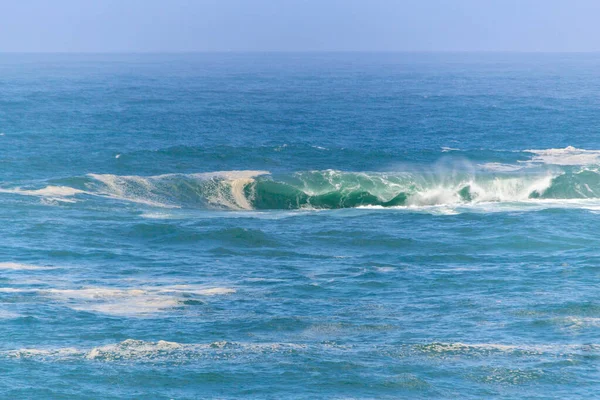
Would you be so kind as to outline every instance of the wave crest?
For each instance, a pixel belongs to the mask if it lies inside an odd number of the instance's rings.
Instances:
[[[94,180],[88,184],[90,191],[97,195],[156,206],[194,208],[214,208],[230,210],[307,209],[335,209],[371,206],[386,207],[458,206],[485,203],[505,203],[557,199],[591,199],[600,198],[600,171],[588,168],[583,168],[576,171],[554,170],[536,171],[519,171],[508,173],[464,172],[408,172],[386,173],[346,172],[332,170],[299,172],[285,175],[271,175],[264,171],[238,171],[182,175],[164,175],[149,177],[105,175],[89,175]]]
[[[238,210],[301,209],[332,209],[366,207],[392,207],[467,206],[488,203],[510,203],[600,199],[600,166],[534,166],[510,168],[503,164],[490,163],[476,166],[464,163],[457,166],[440,166],[426,170],[382,173],[366,172],[347,172],[335,170],[310,171],[282,174],[271,174],[266,171],[224,171],[190,174],[173,174],[150,176],[123,176],[107,174],[96,174],[54,182],[43,188],[0,189],[0,192],[54,199],[59,198],[67,202],[74,198],[91,197],[110,199],[144,204],[149,206],[173,208]],[[536,151],[542,156],[565,153],[581,155],[581,149],[567,148]],[[584,150],[586,156],[600,157],[600,151]]]

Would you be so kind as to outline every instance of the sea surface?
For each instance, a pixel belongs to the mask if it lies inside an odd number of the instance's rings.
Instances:
[[[311,399],[318,398],[363,399],[594,398],[600,390],[600,54],[218,53],[212,54],[130,55],[0,54],[0,398],[99,399],[194,399],[204,398]]]

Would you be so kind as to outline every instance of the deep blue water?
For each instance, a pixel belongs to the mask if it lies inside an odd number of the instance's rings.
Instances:
[[[600,55],[596,54],[304,54],[77,55],[0,55],[0,398],[145,398],[168,399],[223,398],[592,398],[600,391],[600,300],[600,239],[598,235],[600,216]]]

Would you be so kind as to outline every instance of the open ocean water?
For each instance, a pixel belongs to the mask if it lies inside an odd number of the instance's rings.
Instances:
[[[324,398],[592,398],[600,393],[600,65],[600,54],[222,54],[174,55],[0,55],[0,397],[69,399]]]

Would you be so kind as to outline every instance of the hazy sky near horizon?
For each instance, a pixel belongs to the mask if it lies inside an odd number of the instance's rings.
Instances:
[[[600,25],[597,21],[600,14],[600,1],[595,0],[272,0],[0,0],[0,52],[152,52],[209,51],[555,51],[600,51]]]

